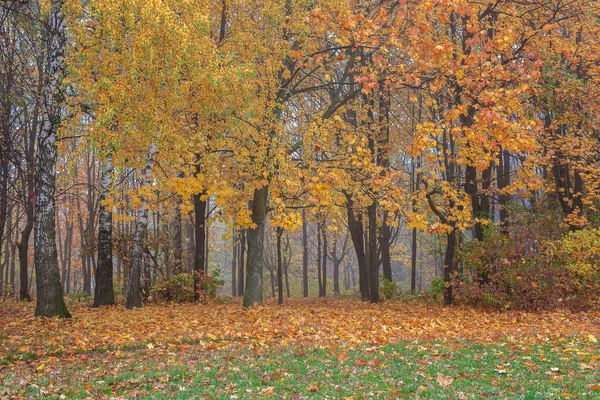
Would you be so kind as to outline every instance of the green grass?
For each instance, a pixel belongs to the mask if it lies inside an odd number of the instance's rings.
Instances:
[[[559,343],[524,346],[513,344],[453,344],[417,342],[377,347],[364,347],[351,350],[339,349],[270,348],[257,350],[241,349],[207,351],[198,346],[187,346],[79,356],[72,359],[51,359],[21,364],[0,370],[0,397],[51,398],[107,398],[114,397],[154,399],[172,399],[319,398],[352,398],[511,399],[600,398],[599,383],[600,352],[595,343],[565,340]]]

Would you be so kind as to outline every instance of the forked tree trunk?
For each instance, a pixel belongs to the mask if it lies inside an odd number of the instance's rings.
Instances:
[[[348,227],[358,262],[359,276],[359,286],[362,300],[370,300],[370,290],[369,275],[364,240],[364,234],[361,214],[355,215],[353,208],[353,201],[350,194],[346,194],[347,202]]]
[[[248,247],[248,251],[246,271],[246,282],[244,294],[244,307],[263,304],[263,296],[262,279],[264,263],[263,257],[264,251],[264,232],[267,207],[268,189],[268,185],[254,190],[252,206],[252,220],[256,227],[247,230]]]
[[[93,307],[109,305],[114,305],[113,268],[112,225],[112,210],[106,208],[103,203],[106,199],[111,185],[113,168],[112,160],[112,156],[108,155],[102,166],[102,173],[99,203],[99,211],[98,240],[97,247],[98,259],[95,276],[95,289]]]
[[[144,265],[144,250],[148,227],[148,199],[142,196],[142,203],[137,212],[130,265],[129,275],[127,287],[126,306],[129,309],[142,307],[141,279],[141,275]],[[150,186],[150,179],[154,161],[153,157],[157,149],[156,144],[152,143],[150,145],[146,166],[143,173],[142,186]]]
[[[64,103],[64,97],[62,93],[62,81],[65,74],[65,51],[66,45],[65,26],[62,0],[52,0],[49,13],[46,29],[47,52],[46,61],[47,80],[43,90],[44,106],[41,128],[39,134],[36,158],[36,183],[34,239],[37,298],[35,316],[50,316],[71,317],[64,301],[59,268],[56,243],[55,204],[56,171],[57,155],[57,129],[61,122],[61,114]]]

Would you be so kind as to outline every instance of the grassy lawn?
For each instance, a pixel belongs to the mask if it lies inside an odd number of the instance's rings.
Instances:
[[[204,350],[200,345],[194,345],[78,355],[64,360],[51,358],[0,370],[0,397],[17,398],[115,398],[180,399],[200,398],[213,399],[273,398],[423,398],[446,399],[516,398],[523,399],[578,398],[600,398],[600,376],[597,365],[600,355],[596,345],[585,341],[565,340],[560,343],[522,346],[511,344],[494,344],[423,342],[403,343],[372,347],[325,349],[275,346],[260,351],[232,346],[229,350]]]

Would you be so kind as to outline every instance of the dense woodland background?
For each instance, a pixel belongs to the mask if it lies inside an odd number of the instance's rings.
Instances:
[[[95,307],[125,299],[128,308],[142,306],[142,301],[198,301],[216,295],[244,296],[244,306],[262,303],[263,297],[357,295],[374,303],[400,292],[439,294],[447,306],[455,302],[504,308],[595,307],[599,286],[600,235],[597,208],[599,198],[600,12],[596,2],[579,0],[465,1],[180,0],[63,0],[41,1],[11,0],[0,3],[0,291],[3,299],[37,300],[37,315],[67,315],[63,294],[93,294]]]

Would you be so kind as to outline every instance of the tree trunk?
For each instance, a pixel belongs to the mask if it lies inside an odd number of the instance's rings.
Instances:
[[[205,239],[204,248],[205,252],[204,261],[204,273],[208,275],[209,257],[209,239],[210,239],[208,222],[210,209],[210,197],[206,200],[204,224],[205,234]]]
[[[244,296],[245,275],[245,271],[244,267],[245,263],[246,239],[246,230],[242,228],[240,235],[239,257],[238,268],[238,284],[237,288],[238,292],[238,296]]]
[[[195,229],[195,245],[194,268],[194,297],[195,301],[200,300],[200,281],[201,277],[205,272],[205,246],[206,232],[205,227],[207,202],[201,199],[202,194],[196,194],[194,197],[195,221],[194,227]]]
[[[237,268],[238,250],[237,235],[234,230],[234,233],[232,239],[232,258],[231,262],[232,274],[232,282],[231,280],[232,289],[231,293],[232,297],[237,297]]]
[[[17,247],[18,248],[19,262],[19,279],[20,283],[19,290],[19,301],[31,301],[31,298],[29,294],[28,269],[28,253],[30,236],[33,229],[33,209],[29,218],[29,213],[27,209],[27,220],[23,230],[21,233],[21,239]]]
[[[348,227],[355,251],[358,263],[359,275],[359,284],[362,300],[370,300],[370,289],[369,276],[364,241],[364,236],[362,219],[362,215],[355,216],[353,208],[353,201],[351,195],[346,194],[347,202]]]
[[[497,186],[499,191],[501,191],[510,185],[510,152],[501,149],[499,154],[497,167],[496,171],[497,175]],[[508,204],[510,200],[510,195],[501,192],[498,197],[499,207],[499,218],[502,231],[505,235],[508,234]]]
[[[444,294],[444,306],[449,306],[453,304],[453,289],[454,269],[454,256],[456,244],[456,230],[454,227],[451,232],[447,234],[447,240],[444,263],[444,280],[446,287]]]
[[[175,211],[175,215],[172,222],[172,246],[173,256],[172,271],[173,275],[180,274],[183,270],[183,260],[182,256],[183,252],[182,221],[182,216],[181,211],[180,204],[178,204]]]
[[[379,243],[381,255],[382,272],[385,278],[391,282],[393,281],[391,262],[390,245],[391,247],[391,229],[387,222],[388,218],[387,213],[384,213],[382,224],[379,230],[380,232]]]
[[[307,231],[306,214],[304,209],[302,215],[303,222],[302,223],[302,236],[303,256],[302,260],[303,264],[302,275],[302,287],[303,297],[308,297],[309,292],[308,279],[308,238]]]
[[[62,93],[62,82],[65,72],[65,57],[66,39],[62,0],[52,0],[48,19],[46,36],[47,44],[46,66],[47,80],[44,86],[44,107],[41,128],[39,134],[36,158],[36,169],[37,185],[35,199],[35,217],[34,238],[37,299],[35,316],[51,316],[70,317],[64,301],[59,269],[56,243],[55,204],[56,171],[57,155],[57,129],[61,122],[61,114],[64,103],[64,97]]]
[[[317,272],[318,294],[320,298],[322,295],[322,275],[321,271],[322,267],[322,250],[321,231],[318,221],[317,224]]]
[[[268,186],[264,186],[254,190],[252,206],[252,221],[256,226],[247,230],[248,246],[246,284],[244,294],[244,307],[263,304],[262,285],[262,279],[264,262],[263,258],[264,250],[264,233],[266,214],[267,210]]]
[[[289,234],[290,233],[286,234],[286,244],[285,251],[288,255],[286,258],[285,262],[283,264],[283,269],[285,282],[286,292],[287,297],[289,298],[291,297],[289,281],[289,273],[288,275],[289,268],[291,261],[292,256],[292,252],[290,244]]]
[[[112,223],[112,210],[106,208],[103,202],[105,201],[109,191],[112,180],[113,167],[112,162],[112,156],[109,155],[102,165],[102,173],[99,204],[99,217],[97,247],[98,258],[95,276],[95,286],[94,301],[92,307],[96,307],[108,305],[114,305],[113,266]]]
[[[324,222],[321,226],[323,242],[322,267],[322,278],[321,282],[322,282],[320,297],[326,297],[327,293],[327,268],[328,246],[326,228]]]
[[[283,273],[281,245],[281,236],[283,233],[283,228],[278,227],[276,231],[276,240],[277,240],[276,244],[277,250],[277,272],[278,294],[278,304],[283,304]]]
[[[377,251],[377,206],[375,202],[367,208],[368,218],[368,226],[369,230],[368,235],[369,253],[368,262],[369,272],[370,294],[369,298],[372,303],[376,303],[379,302],[379,263]]]
[[[142,271],[144,267],[144,261],[145,241],[147,236],[148,224],[148,199],[142,196],[142,203],[137,212],[134,232],[129,274],[127,286],[126,307],[129,309],[142,307],[141,278]],[[142,186],[148,186],[152,183],[150,180],[154,162],[154,155],[157,150],[156,144],[151,143],[149,149],[146,166],[143,173],[142,182]]]

